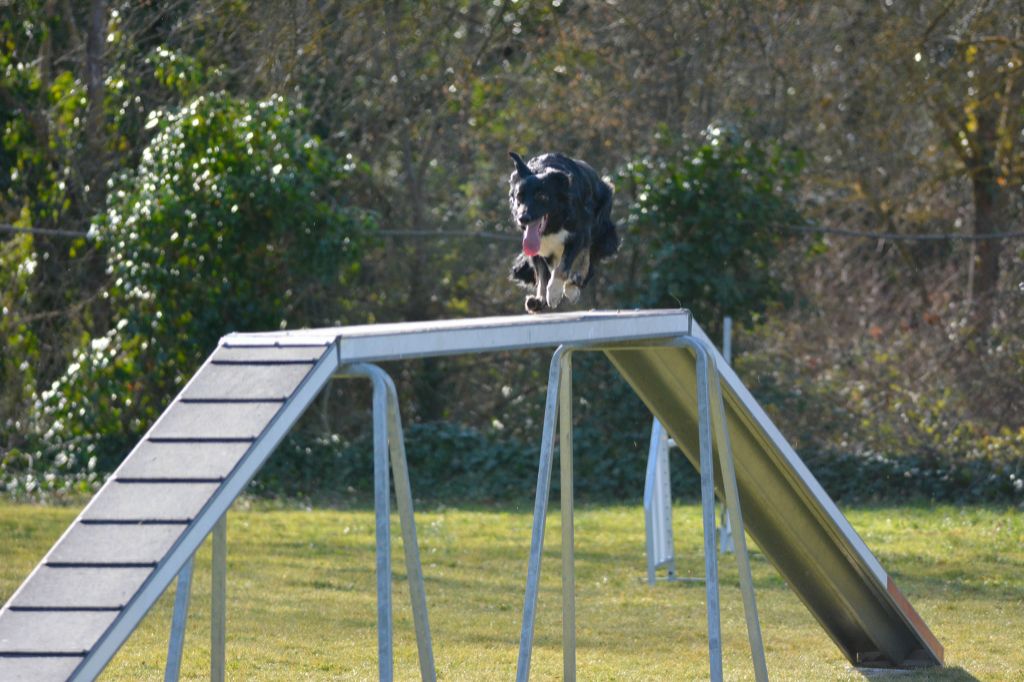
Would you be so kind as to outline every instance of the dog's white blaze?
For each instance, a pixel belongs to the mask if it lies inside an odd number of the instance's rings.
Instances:
[[[552,264],[556,266],[561,259],[569,233],[567,230],[563,229],[558,232],[553,234],[546,234],[541,237],[541,243],[539,253],[542,257],[549,258],[554,258],[555,262]]]

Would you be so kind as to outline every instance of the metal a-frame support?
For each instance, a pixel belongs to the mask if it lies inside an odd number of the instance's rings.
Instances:
[[[383,682],[390,682],[394,677],[391,571],[390,494],[389,473],[393,472],[396,501],[399,514],[419,658],[420,675],[424,682],[435,682],[436,678],[423,577],[416,534],[406,453],[396,388],[390,376],[375,364],[356,363],[339,367],[333,378],[368,378],[373,385],[374,480],[379,678]],[[211,640],[211,680],[223,681],[225,668],[226,558],[226,511],[213,530],[213,574]],[[194,558],[188,560],[179,574],[164,682],[176,681],[179,677]]]
[[[742,518],[723,399],[714,355],[700,338],[686,336],[671,340],[669,344],[690,349],[696,356],[701,491],[704,533],[705,575],[710,675],[712,682],[720,682],[723,676],[717,552],[716,548],[713,444],[717,444],[728,512],[735,533],[736,553],[747,628],[756,680],[766,682],[768,677]],[[563,680],[575,680],[575,598],[572,455],[571,356],[576,350],[602,350],[598,347],[561,345],[554,353],[550,366],[538,477],[516,681],[525,682],[529,679],[545,524],[552,471],[556,418],[559,424],[562,535]]]

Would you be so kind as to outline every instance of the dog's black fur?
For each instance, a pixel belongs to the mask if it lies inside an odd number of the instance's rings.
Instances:
[[[587,163],[556,153],[543,154],[525,162],[516,152],[509,152],[516,167],[510,178],[510,206],[513,218],[523,235],[523,248],[513,264],[510,279],[527,288],[535,288],[535,294],[526,297],[525,306],[530,314],[558,306],[563,296],[573,303],[579,298],[581,288],[591,280],[597,262],[616,253],[620,242],[611,214],[613,190]]]

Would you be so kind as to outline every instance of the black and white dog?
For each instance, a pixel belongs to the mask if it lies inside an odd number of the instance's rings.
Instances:
[[[595,263],[613,255],[618,249],[620,241],[611,218],[613,188],[601,179],[588,163],[556,153],[543,154],[525,162],[516,152],[509,152],[516,167],[510,178],[510,205],[513,218],[523,233],[522,248],[512,267],[510,279],[528,288],[535,288],[535,293],[525,298],[526,310],[531,313],[558,306],[564,297],[571,303],[579,299],[581,289],[593,277]]]

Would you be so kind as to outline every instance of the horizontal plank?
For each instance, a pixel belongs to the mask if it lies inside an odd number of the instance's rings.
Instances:
[[[12,608],[83,609],[107,609],[122,608],[152,572],[150,568],[49,567],[44,565],[39,567],[10,603]]]
[[[47,564],[155,564],[161,560],[186,528],[185,524],[140,525],[119,524],[75,524],[46,557]]]
[[[141,479],[168,479],[197,478],[222,479],[227,476],[250,447],[250,442],[162,442],[142,441],[129,455],[115,474],[120,478]]]
[[[269,345],[263,346],[233,345],[226,343],[216,350],[212,357],[212,363],[219,364],[280,364],[299,363],[311,365],[321,358],[332,347],[324,344],[318,344],[310,346],[281,346]]]
[[[152,483],[144,482],[122,483],[115,479],[101,490],[82,514],[81,518],[87,520],[136,521],[189,521],[195,517],[220,485],[216,483]]]
[[[0,653],[35,653],[84,654],[88,652],[117,616],[118,611],[82,611],[78,612],[56,611],[9,611],[0,620]]]
[[[290,396],[309,372],[312,364],[262,365],[211,364],[206,366],[193,379],[181,395],[182,400],[225,400],[230,399],[253,400],[284,400]]]
[[[164,414],[149,435],[151,439],[217,438],[222,439],[251,439],[257,437],[281,408],[281,403],[188,403],[176,402]]]
[[[82,656],[44,657],[40,656],[24,657],[12,657],[0,655],[0,680],[7,682],[63,682],[69,678],[72,673],[82,660]]]

